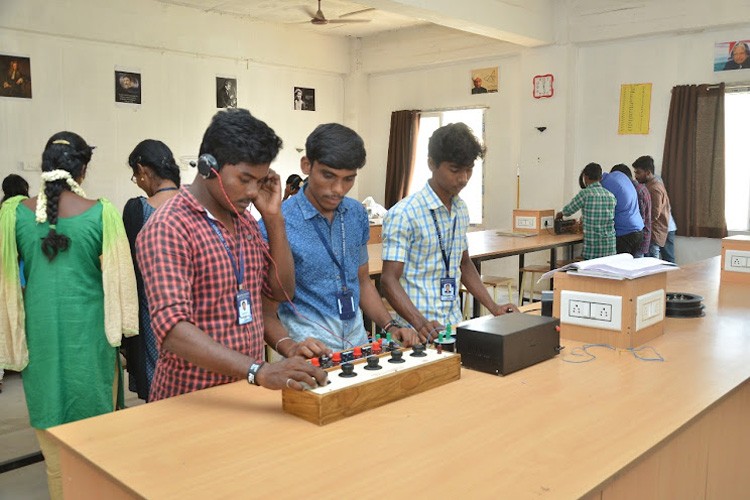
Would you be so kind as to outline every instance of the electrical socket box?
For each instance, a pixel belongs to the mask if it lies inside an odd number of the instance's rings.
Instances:
[[[636,300],[636,332],[664,320],[666,303],[666,290],[660,289],[638,296]]]
[[[560,338],[583,342],[608,344],[618,348],[630,348],[639,346],[663,334],[666,303],[666,272],[630,280],[618,280],[585,276],[561,272],[555,274],[554,289],[553,316],[560,319]]]
[[[622,296],[598,294],[585,292],[561,290],[560,315],[561,322],[576,325],[619,331],[622,323]]]
[[[513,211],[513,232],[517,232],[531,234],[538,234],[548,230],[553,235],[554,227],[554,210],[521,210],[517,209]]]
[[[721,281],[750,284],[750,237],[742,235],[737,236],[733,236],[722,239]]]

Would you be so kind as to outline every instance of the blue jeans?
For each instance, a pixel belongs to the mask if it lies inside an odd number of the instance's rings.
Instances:
[[[661,247],[660,250],[661,258],[666,261],[670,262],[675,263],[675,253],[674,248],[675,236],[676,230],[668,232],[666,241],[664,247]]]
[[[660,258],[660,247],[655,243],[651,243],[649,247],[649,250],[647,256],[656,258]]]

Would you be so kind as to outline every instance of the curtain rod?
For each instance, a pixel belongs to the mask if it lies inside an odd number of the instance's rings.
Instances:
[[[476,105],[474,106],[462,106],[442,108],[426,109],[420,110],[421,112],[426,113],[438,112],[458,110],[471,109],[489,109],[489,106],[483,105]]]
[[[746,89],[750,89],[750,82],[739,82],[741,83],[736,83],[729,85],[725,85],[725,91],[730,91]],[[711,85],[706,88],[709,89],[715,89],[719,88],[719,85]]]

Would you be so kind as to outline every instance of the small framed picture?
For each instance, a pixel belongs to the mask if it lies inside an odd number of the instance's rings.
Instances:
[[[0,96],[5,97],[32,99],[31,75],[30,58],[10,55],[0,55],[0,73],[2,76],[2,82],[0,85]]]
[[[315,111],[315,89],[299,87],[294,87],[293,96],[293,110]]]
[[[499,85],[498,68],[494,67],[495,68],[487,68],[475,69],[471,71],[471,94],[479,94],[494,93],[498,92]]]
[[[750,40],[738,40],[734,41],[715,43],[714,54],[714,72],[722,71],[746,69],[750,68]]]
[[[134,72],[115,70],[114,74],[115,78],[115,102],[125,104],[140,105],[142,97],[142,81],[140,73]]]
[[[237,78],[217,77],[216,78],[216,108],[237,108],[238,103],[237,100]]]

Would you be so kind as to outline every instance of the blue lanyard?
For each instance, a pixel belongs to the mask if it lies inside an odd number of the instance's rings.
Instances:
[[[430,210],[436,230],[443,259],[445,265],[446,273],[446,278],[450,278],[450,256],[452,252],[453,245],[455,237],[457,218],[458,217],[454,218],[449,249],[451,251],[446,252],[441,233],[435,213],[435,210]]]
[[[335,256],[330,244],[317,223],[312,224],[320,239],[334,263],[335,263],[339,270],[342,283],[342,289],[347,290],[346,282],[347,284],[344,267]],[[346,248],[345,241],[345,228],[342,214],[339,218],[340,220],[342,236],[342,258],[344,262],[346,258],[345,249]]]
[[[220,241],[224,247],[231,262],[238,286],[238,290],[243,289],[244,277],[244,263],[242,247],[242,239],[239,238],[240,243],[239,256],[239,266],[237,263],[232,252],[229,247],[227,242],[218,226],[216,224],[210,217],[206,216],[206,219],[208,223],[217,235]]]

